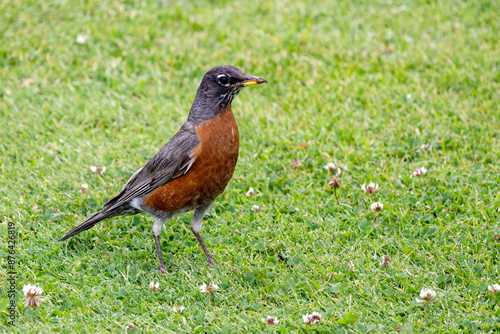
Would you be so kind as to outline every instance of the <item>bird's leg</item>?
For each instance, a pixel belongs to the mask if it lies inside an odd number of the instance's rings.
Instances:
[[[206,255],[209,264],[215,266],[216,264],[206,246],[199,232],[200,232],[202,226],[203,218],[204,214],[211,208],[214,202],[212,202],[204,206],[197,208],[194,213],[190,224],[191,226],[191,230],[195,236]]]
[[[154,238],[157,252],[160,264],[160,268],[159,272],[162,274],[166,274],[167,272],[163,259],[162,254],[161,247],[159,239],[159,236],[161,232],[163,224],[164,224],[165,220],[163,220],[157,219],[153,225],[152,231]]]
[[[163,260],[162,253],[159,238],[159,236],[153,235],[154,237],[155,242],[159,260],[160,264],[160,268],[159,272],[166,275],[167,271]]]
[[[210,265],[211,265],[215,266],[216,264],[206,246],[200,234],[192,228],[191,229],[193,233],[197,239],[205,254]]]

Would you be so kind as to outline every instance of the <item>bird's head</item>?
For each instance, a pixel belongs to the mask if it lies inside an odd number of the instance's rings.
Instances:
[[[207,120],[216,115],[222,112],[229,106],[236,95],[246,86],[262,84],[268,82],[264,79],[259,77],[244,74],[240,69],[233,66],[219,66],[208,71],[203,78],[198,89],[197,94],[190,113],[190,118],[194,118],[204,120],[207,116],[211,116]]]

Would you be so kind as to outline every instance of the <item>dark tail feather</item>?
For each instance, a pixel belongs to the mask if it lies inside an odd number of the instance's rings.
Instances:
[[[73,229],[57,241],[63,241],[68,239],[81,232],[89,229],[95,225],[99,222],[105,219],[115,216],[116,212],[115,210],[109,210],[105,209],[95,214],[88,219],[83,223]]]

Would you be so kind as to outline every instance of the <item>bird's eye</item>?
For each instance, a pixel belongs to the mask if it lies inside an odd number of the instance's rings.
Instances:
[[[219,75],[218,78],[219,83],[225,86],[229,86],[229,78],[225,75]]]

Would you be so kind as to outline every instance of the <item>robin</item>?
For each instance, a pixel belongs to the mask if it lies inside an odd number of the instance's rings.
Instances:
[[[142,212],[149,213],[155,217],[152,231],[160,264],[160,272],[165,274],[166,270],[162,255],[159,238],[164,223],[179,213],[194,211],[190,224],[191,230],[205,253],[210,265],[216,265],[200,234],[204,215],[213,205],[217,196],[223,192],[232,177],[237,162],[239,150],[239,134],[237,124],[231,109],[232,101],[245,86],[267,83],[264,78],[246,75],[238,68],[231,66],[220,66],[212,69],[205,74],[198,89],[187,120],[180,129],[162,148],[154,157],[132,175],[119,194],[103,205],[103,209],[63,236],[59,241],[65,240],[81,232],[89,229],[101,221],[113,217],[135,215]]]

